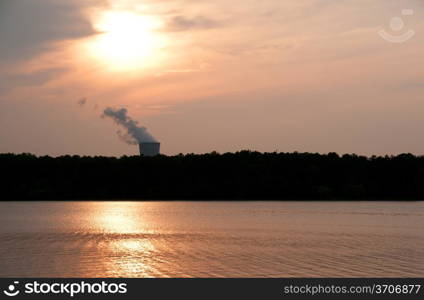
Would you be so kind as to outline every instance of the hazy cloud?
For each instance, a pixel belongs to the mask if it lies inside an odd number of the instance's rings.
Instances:
[[[183,31],[188,30],[209,29],[218,27],[221,25],[218,21],[202,16],[198,16],[191,18],[186,17],[181,15],[177,16],[174,16],[168,23],[166,27],[167,31]]]
[[[20,87],[35,86],[39,86],[44,84],[58,77],[63,73],[68,70],[65,68],[47,68],[49,69],[44,69],[37,71],[28,73],[16,74],[4,74],[0,73],[0,92],[3,92],[13,88]]]
[[[0,63],[23,60],[33,57],[42,52],[51,48],[56,42],[79,38],[91,35],[95,33],[90,23],[83,14],[83,10],[90,2],[91,4],[95,1],[83,1],[31,0],[1,0],[0,13]]]

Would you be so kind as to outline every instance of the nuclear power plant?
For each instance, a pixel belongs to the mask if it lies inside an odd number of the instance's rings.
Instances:
[[[143,143],[139,143],[139,147],[140,155],[142,156],[146,156],[151,157],[160,154],[160,143],[158,142],[149,142]]]
[[[115,123],[125,128],[127,132],[123,136],[118,130],[118,134],[120,135],[121,139],[131,145],[139,145],[140,156],[152,157],[160,154],[160,143],[148,132],[146,127],[139,125],[137,121],[128,116],[126,108],[114,109],[109,107],[105,109],[102,116],[109,117],[113,119]]]

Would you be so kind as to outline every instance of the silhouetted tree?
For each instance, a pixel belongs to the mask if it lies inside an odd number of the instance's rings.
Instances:
[[[356,200],[375,199],[419,200],[424,198],[424,157],[410,154],[402,154],[397,156],[367,157],[350,154],[340,156],[334,152],[326,155],[310,153],[262,153],[250,151],[242,151],[235,153],[220,154],[216,152],[200,155],[193,154],[170,156],[161,155],[154,157],[124,156],[120,158],[108,157],[64,156],[55,158],[47,156],[38,157],[27,153],[18,155],[10,154],[0,154],[0,165],[4,175],[1,184],[1,199],[6,200],[91,200],[101,199],[180,200],[338,200],[349,199]]]

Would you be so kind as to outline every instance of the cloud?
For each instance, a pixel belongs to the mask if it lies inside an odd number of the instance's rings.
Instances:
[[[184,17],[186,16],[178,15],[180,16],[175,16],[171,18],[166,27],[167,31],[175,31],[198,30],[202,30],[216,28],[222,25],[217,21],[206,17],[201,16],[197,16],[192,18]]]
[[[4,92],[17,87],[40,86],[56,78],[68,70],[65,68],[47,68],[45,69],[39,70],[35,72],[26,73],[20,74],[0,74],[0,92]]]
[[[37,55],[46,50],[50,49],[57,42],[81,38],[91,35],[95,33],[91,25],[84,15],[83,12],[89,3],[93,3],[94,1],[84,1],[31,0],[1,0],[0,13],[0,63],[11,63],[28,59]]]

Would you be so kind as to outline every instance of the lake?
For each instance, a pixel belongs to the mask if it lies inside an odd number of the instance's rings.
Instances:
[[[185,202],[139,202],[123,201],[91,202],[0,202],[0,277],[424,277],[424,202]]]

